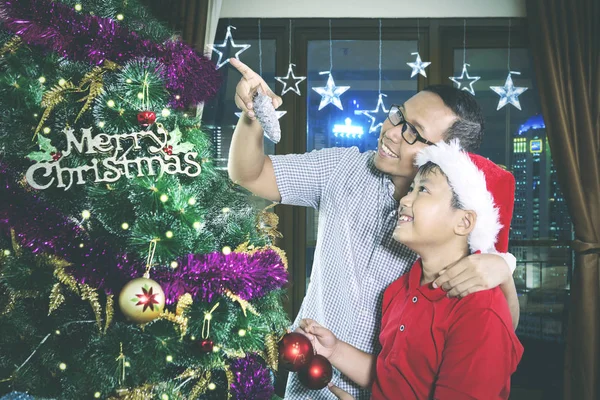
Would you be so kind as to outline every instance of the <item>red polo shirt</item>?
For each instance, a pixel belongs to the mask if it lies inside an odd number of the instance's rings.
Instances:
[[[417,399],[456,400],[469,399],[508,399],[510,388],[510,376],[515,371],[524,350],[514,332],[507,302],[500,288],[474,293],[462,299],[448,298],[442,289],[433,289],[430,284],[421,286],[422,268],[420,259],[415,262],[410,272],[391,284],[384,293],[380,339],[382,350],[377,359],[377,374],[372,389],[372,399],[400,400]]]

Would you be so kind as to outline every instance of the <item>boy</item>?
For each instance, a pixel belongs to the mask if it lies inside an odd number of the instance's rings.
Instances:
[[[507,302],[499,288],[478,292],[460,299],[447,297],[444,291],[431,285],[441,270],[473,253],[507,252],[509,227],[513,209],[515,181],[512,175],[485,158],[463,152],[456,141],[448,144],[442,142],[424,149],[417,155],[416,162],[419,170],[407,195],[400,200],[399,218],[393,237],[420,255],[411,271],[390,285],[384,294],[380,339],[382,350],[378,357],[361,351],[337,339],[331,332],[312,320],[302,319],[300,327],[313,343],[316,352],[328,358],[337,369],[363,387],[372,387],[372,399],[509,399],[510,378],[522,356],[523,349],[513,330]]]

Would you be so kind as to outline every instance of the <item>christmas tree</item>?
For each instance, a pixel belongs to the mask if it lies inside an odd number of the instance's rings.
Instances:
[[[137,1],[109,0],[5,0],[0,6],[0,247],[0,396],[11,392],[7,398],[114,399],[271,399],[277,362],[277,342],[290,324],[280,302],[287,279],[285,255],[272,243],[278,235],[276,214],[249,206],[245,195],[211,161],[211,141],[200,129],[200,120],[186,111],[216,94],[221,80],[214,64],[177,39]]]

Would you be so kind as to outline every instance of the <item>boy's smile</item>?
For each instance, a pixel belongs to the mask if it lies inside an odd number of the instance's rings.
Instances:
[[[397,225],[393,234],[394,239],[399,241],[418,253],[427,248],[443,246],[455,239],[454,228],[457,222],[457,212],[461,211],[453,209],[451,205],[453,193],[445,175],[438,168],[424,173],[420,172],[416,175],[407,195],[401,199]]]

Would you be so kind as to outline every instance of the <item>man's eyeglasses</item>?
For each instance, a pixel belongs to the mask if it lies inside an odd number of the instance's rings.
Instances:
[[[434,143],[429,141],[420,135],[416,128],[406,120],[403,114],[399,105],[391,105],[390,110],[388,114],[388,118],[394,127],[400,124],[404,124],[402,128],[402,137],[408,144],[412,145],[418,141],[427,145],[433,145]]]

